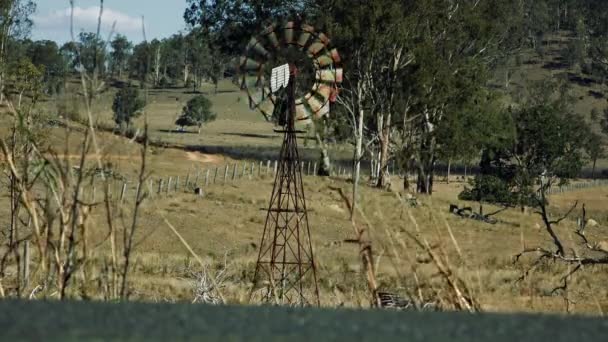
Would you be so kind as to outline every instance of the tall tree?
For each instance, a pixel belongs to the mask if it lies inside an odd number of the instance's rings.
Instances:
[[[6,71],[6,59],[7,47],[10,40],[14,40],[28,36],[33,23],[30,17],[36,10],[36,3],[32,0],[2,0],[0,3],[0,102],[3,101]]]
[[[66,67],[66,63],[56,43],[52,41],[44,40],[34,42],[29,46],[27,54],[33,64],[38,67],[43,66],[44,68],[44,81],[47,93],[54,94],[59,92],[64,88],[67,69]]]
[[[150,45],[149,43],[144,41],[139,44],[135,45],[133,49],[133,53],[130,58],[129,62],[129,66],[130,76],[140,81],[141,86],[148,81],[149,73],[151,69],[152,57]]]
[[[111,70],[112,75],[118,74],[119,79],[123,77],[123,71],[127,68],[127,64],[133,48],[133,44],[128,40],[126,36],[119,34],[117,34],[111,42],[112,51],[110,52]]]
[[[78,57],[79,67],[83,67],[87,72],[91,74],[96,70],[99,76],[105,73],[107,57],[104,41],[95,33],[89,32],[82,32],[79,34]]]

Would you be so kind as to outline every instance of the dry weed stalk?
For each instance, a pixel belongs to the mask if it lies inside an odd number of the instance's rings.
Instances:
[[[351,204],[349,199],[341,188],[330,187],[330,190],[337,191],[347,207],[349,211],[350,221],[354,231],[355,238],[345,240],[345,242],[357,244],[359,247],[359,252],[363,269],[366,275],[366,279],[369,291],[372,306],[378,307],[382,306],[378,294],[378,287],[374,264],[372,246],[372,242],[369,236],[369,230],[372,227],[359,206],[354,206]],[[355,211],[363,218],[367,225],[367,229],[360,227],[355,220]]]
[[[87,117],[86,128],[79,143],[79,157],[75,166],[70,161],[70,125],[66,124],[65,150],[62,156],[50,147],[44,146],[44,140],[38,134],[44,127],[36,126],[44,121],[36,117],[35,102],[38,96],[32,96],[32,105],[26,109],[22,106],[16,109],[9,101],[8,107],[14,119],[13,134],[9,141],[0,138],[0,148],[2,152],[6,175],[9,180],[11,217],[8,241],[2,250],[2,261],[0,265],[0,296],[21,296],[31,289],[29,298],[56,296],[61,300],[77,293],[88,299],[87,289],[93,266],[92,252],[96,249],[105,247],[110,242],[111,265],[102,268],[111,280],[106,285],[104,299],[118,299],[119,282],[121,278],[120,295],[125,300],[130,257],[133,251],[133,240],[138,223],[139,209],[145,197],[142,191],[146,177],[147,123],[141,153],[142,159],[138,183],[138,191],[130,224],[123,229],[123,261],[120,265],[117,257],[119,250],[116,241],[118,231],[115,223],[114,205],[110,196],[110,182],[104,173],[100,173],[104,184],[104,200],[99,203],[88,202],[84,193],[85,185],[95,183],[95,173],[86,173],[86,160],[91,151],[95,155],[98,170],[105,170],[100,147],[97,140],[92,105],[105,83],[99,77],[97,53],[92,77],[88,75],[84,67],[80,66],[80,76]],[[95,246],[91,247],[89,222],[98,207],[103,207],[109,231],[106,237]],[[32,254],[33,272],[29,275],[27,266],[22,266],[20,246],[32,242],[37,252]],[[97,34],[99,38],[103,4],[101,0]],[[73,24],[74,0],[70,2],[72,9],[71,30],[74,41]],[[29,282],[30,278],[33,284],[31,288]]]

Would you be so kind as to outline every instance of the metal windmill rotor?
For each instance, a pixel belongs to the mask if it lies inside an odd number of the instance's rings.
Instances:
[[[304,92],[296,95],[295,104],[295,121],[300,123],[319,118],[329,113],[329,103],[337,97],[338,86],[342,83],[343,75],[340,56],[336,49],[331,48],[329,39],[323,32],[318,32],[310,25],[290,21],[284,24],[274,24],[269,26],[256,36],[252,37],[239,61],[238,69],[241,89],[247,92],[250,108],[260,111],[267,119],[271,118],[278,100],[276,95],[270,87],[271,69],[285,63],[293,65],[300,70],[304,65],[309,65],[310,79],[306,89],[296,89]]]

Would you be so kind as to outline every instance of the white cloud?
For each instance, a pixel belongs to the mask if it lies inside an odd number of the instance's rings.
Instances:
[[[56,10],[43,15],[37,15],[33,16],[34,25],[37,32],[42,33],[46,32],[46,35],[52,35],[59,32],[64,33],[69,31],[70,25],[71,9],[68,8],[60,10]],[[111,29],[114,22],[116,23],[115,32],[128,35],[132,35],[141,31],[141,18],[133,17],[121,12],[108,8],[104,8],[101,28],[104,33],[108,33]],[[100,6],[85,7],[87,8],[74,7],[74,29],[76,36],[80,31],[95,32],[97,28]]]

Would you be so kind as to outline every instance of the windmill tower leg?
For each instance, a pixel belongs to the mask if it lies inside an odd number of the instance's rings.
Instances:
[[[290,105],[288,123],[285,131],[279,160],[279,164],[269,205],[254,275],[254,284],[251,295],[258,291],[261,284],[263,295],[260,296],[263,302],[274,303],[283,305],[320,305],[317,278],[303,186],[300,161],[294,124],[295,104],[293,95],[295,82],[291,81],[288,87]]]

